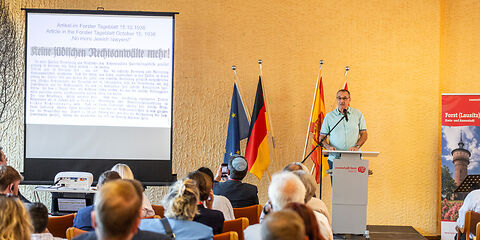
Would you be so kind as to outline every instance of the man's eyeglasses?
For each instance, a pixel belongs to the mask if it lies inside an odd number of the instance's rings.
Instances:
[[[342,101],[340,100],[345,100],[345,101],[349,99],[349,97],[337,97],[337,100]]]

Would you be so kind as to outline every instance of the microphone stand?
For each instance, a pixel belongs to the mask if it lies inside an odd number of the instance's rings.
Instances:
[[[324,147],[323,146],[323,142],[326,138],[326,137],[330,135],[330,134],[337,126],[345,117],[345,115],[342,116],[342,117],[326,135],[322,138],[311,152],[303,159],[301,163],[303,164],[314,151],[320,146]]]
[[[323,169],[322,159],[323,155],[323,142],[326,138],[326,137],[330,135],[330,134],[345,117],[345,115],[342,116],[342,117],[326,135],[322,138],[311,152],[303,159],[301,163],[303,164],[314,151],[320,146],[321,146],[321,155],[320,159],[317,159],[317,162],[320,161],[320,175],[322,175]],[[321,197],[322,191],[322,176],[320,176],[319,191],[319,199],[322,199],[322,195]]]

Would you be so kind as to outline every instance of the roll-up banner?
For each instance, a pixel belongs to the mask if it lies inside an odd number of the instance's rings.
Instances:
[[[476,189],[480,189],[480,184],[476,185],[476,175],[480,175],[480,94],[442,94],[442,137],[441,160],[441,240],[453,240],[456,233],[455,226],[458,224],[463,224],[463,218],[459,219],[459,210],[462,206],[465,198],[469,192]]]

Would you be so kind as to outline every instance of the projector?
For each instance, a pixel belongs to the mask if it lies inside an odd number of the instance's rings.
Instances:
[[[54,179],[54,185],[58,187],[72,188],[79,189],[90,189],[91,186],[93,182],[93,176],[91,173],[85,172],[60,172],[58,173],[57,173]]]

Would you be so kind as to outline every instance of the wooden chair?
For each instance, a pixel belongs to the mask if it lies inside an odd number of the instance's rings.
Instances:
[[[254,206],[250,206],[241,208],[233,208],[234,214],[236,219],[237,218],[244,217],[248,218],[250,226],[251,225],[258,224],[259,222],[259,218],[261,214],[262,209],[262,205],[252,205]]]
[[[249,226],[249,222],[248,218],[244,217],[240,217],[242,218],[236,218],[238,219],[224,221],[223,230],[222,232],[225,233],[231,231],[236,232],[238,235],[238,239],[240,240],[244,240],[244,236],[243,233],[244,229],[248,227]]]
[[[48,223],[47,227],[49,231],[53,236],[62,238],[66,238],[66,231],[68,228],[73,226],[73,222],[75,215],[74,213],[62,216],[52,216],[48,218]]]
[[[66,238],[69,240],[70,240],[79,235],[86,233],[87,231],[82,230],[74,227],[69,227],[66,231]]]
[[[213,240],[238,240],[238,234],[235,232],[232,231],[228,232],[217,234],[213,236]]]
[[[164,207],[161,205],[153,205],[152,203],[152,207],[155,213],[155,215],[159,215],[162,218],[166,217],[164,215]]]
[[[457,234],[457,240],[460,240],[460,235],[463,233],[467,234],[466,235],[466,239],[469,240],[470,238],[470,233],[476,235],[479,229],[480,217],[480,213],[479,213],[472,211],[467,211],[465,214],[464,223],[464,227],[462,228],[458,228],[460,227],[456,226]]]

